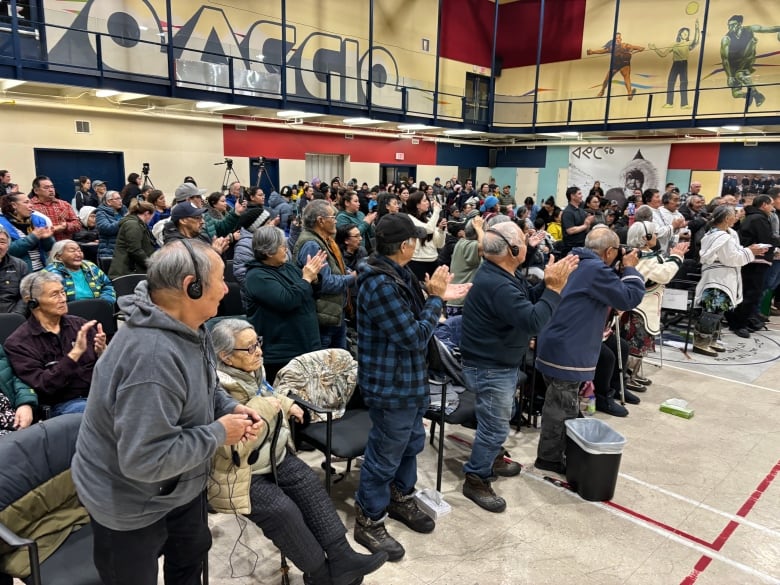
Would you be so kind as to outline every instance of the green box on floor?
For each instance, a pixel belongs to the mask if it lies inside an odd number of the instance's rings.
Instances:
[[[694,411],[693,409],[677,405],[664,402],[660,406],[660,411],[675,415],[687,419],[691,419],[694,415]]]

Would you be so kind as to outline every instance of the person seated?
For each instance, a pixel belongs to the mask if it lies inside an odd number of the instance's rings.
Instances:
[[[47,254],[55,242],[51,222],[47,217],[31,208],[29,197],[25,194],[16,192],[0,197],[0,226],[4,227],[10,237],[9,254],[22,260],[26,263],[29,271],[36,271],[44,268]]]
[[[35,392],[15,375],[2,346],[0,348],[0,436],[12,431],[27,428],[32,424],[35,410],[38,404],[38,399]]]
[[[20,283],[21,295],[31,313],[27,321],[14,331],[5,342],[4,349],[16,375],[38,393],[40,403],[50,407],[50,416],[84,411],[90,387],[94,365],[106,346],[106,335],[99,323],[68,314],[65,290],[59,275],[44,271],[25,276]]]
[[[211,506],[219,512],[244,514],[259,526],[287,558],[304,572],[304,583],[317,585],[360,583],[363,576],[374,571],[387,561],[387,553],[382,552],[366,555],[353,551],[345,536],[346,530],[320,480],[313,470],[292,452],[288,419],[292,416],[302,423],[304,415],[302,409],[286,396],[277,396],[264,380],[262,340],[249,322],[239,319],[224,319],[215,326],[211,334],[213,346],[218,359],[217,372],[220,384],[233,398],[253,409],[264,419],[269,433],[264,441],[219,447],[215,456],[209,495]],[[278,436],[275,447],[268,436]]]
[[[109,277],[95,264],[84,259],[84,255],[80,246],[74,240],[61,240],[54,245],[50,254],[50,261],[44,270],[60,276],[68,302],[79,300],[99,298],[105,300],[113,305],[116,300],[115,290]]]
[[[25,305],[21,298],[19,285],[21,280],[28,272],[28,267],[25,262],[8,254],[10,243],[10,234],[0,225],[0,313],[14,313],[25,314]]]
[[[247,307],[247,315],[259,335],[273,341],[265,365],[267,379],[274,380],[277,372],[294,358],[305,353],[321,349],[321,345],[315,300],[315,290],[320,288],[319,272],[327,261],[325,251],[319,251],[314,257],[310,257],[302,269],[288,259],[287,248],[283,230],[271,225],[258,228],[253,237],[254,260],[247,264],[246,279],[242,288],[242,294]]]
[[[96,225],[96,221],[97,211],[96,207],[85,205],[79,210],[78,214],[81,225],[81,229],[73,235],[73,240],[82,244],[92,244],[97,245],[99,241],[99,234]]]

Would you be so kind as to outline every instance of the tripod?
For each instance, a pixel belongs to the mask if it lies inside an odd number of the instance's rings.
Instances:
[[[240,182],[239,178],[233,168],[232,162],[218,163],[215,164],[227,164],[223,177],[222,183],[222,187],[223,193],[227,191],[230,184],[234,182]]]
[[[143,170],[142,173],[144,178],[141,190],[143,191],[150,187],[153,189],[156,189],[150,177],[149,176],[149,171],[147,170]]]
[[[263,177],[264,175],[266,179],[271,188],[271,193],[277,190],[271,178],[267,171],[263,157],[258,157],[257,159],[253,159],[252,164],[258,167],[258,172],[255,187],[259,188]]]

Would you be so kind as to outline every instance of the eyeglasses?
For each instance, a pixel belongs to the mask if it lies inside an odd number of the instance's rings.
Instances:
[[[335,220],[336,216],[334,215],[330,215],[326,216],[320,216],[320,218],[325,219],[330,219]]]
[[[359,233],[355,233],[357,234],[349,234],[348,237],[351,238],[361,238],[361,234]]]
[[[234,348],[234,351],[244,351],[250,354],[257,352],[262,346],[263,342],[263,338],[258,336],[255,343],[246,348]]]

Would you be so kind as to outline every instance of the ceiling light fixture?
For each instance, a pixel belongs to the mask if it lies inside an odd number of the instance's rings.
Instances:
[[[322,116],[319,113],[305,112],[297,110],[283,110],[277,112],[276,115],[277,117],[287,119],[299,119]]]
[[[467,129],[454,129],[446,130],[442,133],[447,136],[457,136],[478,135],[485,133],[482,131],[476,131],[471,129]]]
[[[381,124],[386,122],[382,120],[375,120],[370,118],[362,117],[355,117],[353,118],[347,118],[343,119],[343,123],[349,125],[360,125]]]
[[[234,109],[242,108],[246,106],[231,104],[225,104],[217,102],[209,101],[200,101],[195,104],[196,109],[206,109],[214,111]]]
[[[9,90],[20,85],[24,84],[26,82],[19,80],[2,80],[0,83],[0,88],[5,91],[5,90]]]
[[[724,130],[731,132],[739,132],[742,128],[741,126],[737,125],[727,125],[720,127]]]
[[[95,90],[95,96],[99,98],[106,98],[115,96],[120,94],[121,92],[114,90],[105,89]]]
[[[401,124],[397,126],[398,130],[406,132],[410,132],[437,129],[437,126],[431,126],[423,124],[417,123],[411,123],[409,124]]]

